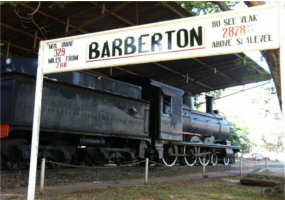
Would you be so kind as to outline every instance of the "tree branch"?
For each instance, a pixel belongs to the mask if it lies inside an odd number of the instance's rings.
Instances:
[[[222,11],[228,11],[232,9],[229,9],[229,8],[224,1],[208,1],[214,4],[217,4]]]

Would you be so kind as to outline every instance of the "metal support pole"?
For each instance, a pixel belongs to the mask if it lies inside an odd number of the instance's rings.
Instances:
[[[148,183],[148,170],[149,162],[149,158],[146,158],[146,160],[145,164],[146,162],[145,167],[145,185],[149,184]]]
[[[37,39],[38,31],[35,31],[34,42],[33,50],[35,50],[37,45]]]
[[[255,157],[255,167],[257,167],[257,157]]]
[[[69,26],[70,18],[67,18],[66,28],[65,32],[68,33],[69,29]]]
[[[240,176],[242,176],[242,156],[241,154],[240,161]]]
[[[10,45],[10,41],[9,43],[8,41],[7,46],[6,58],[9,58]]]
[[[29,177],[28,192],[27,199],[30,200],[34,200],[35,192],[36,179],[37,165],[38,154],[39,136],[40,126],[41,106],[42,99],[43,81],[43,56],[42,54],[44,46],[43,42],[40,42],[40,47],[38,63],[37,76],[36,82],[35,101],[34,110],[33,125],[32,140],[31,149],[30,162]]]
[[[205,156],[203,156],[203,167],[202,178],[205,178]]]
[[[43,194],[44,183],[45,169],[45,164],[46,158],[42,158],[41,168],[41,172],[40,187],[40,194]]]
[[[269,167],[267,165],[267,157],[265,157],[265,168]]]

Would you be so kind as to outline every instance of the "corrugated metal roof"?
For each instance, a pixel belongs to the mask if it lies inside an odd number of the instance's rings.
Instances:
[[[38,2],[21,3],[15,8],[6,3],[1,5],[1,42],[6,45],[1,47],[2,55],[6,55],[8,43],[10,42],[10,47],[9,52],[11,56],[18,57],[37,57],[39,40],[51,39],[87,33],[91,33],[120,28],[169,20],[178,19],[182,17],[191,17],[191,14],[174,2],[168,2],[168,7],[158,6],[159,2],[152,1],[128,2],[108,1],[93,2],[75,1],[67,4],[64,9],[56,7],[48,8],[54,2],[47,2],[45,1],[40,4],[39,10],[33,15],[33,19],[36,25],[29,20],[25,19],[28,15],[35,11],[38,6]],[[112,76],[128,74],[133,74],[148,77],[154,80],[174,86],[193,93],[198,93],[256,82],[264,79],[263,75],[264,71],[261,67],[254,63],[254,69],[251,64],[244,65],[239,61],[241,57],[245,57],[245,54],[231,54],[229,55],[216,56],[161,62],[157,63],[137,64],[112,68],[107,68],[92,70],[90,71],[106,76]],[[36,29],[38,31],[36,47],[34,50],[34,37]],[[69,19],[68,31],[66,34],[66,25]],[[45,34],[43,36],[37,27],[42,27],[41,31]],[[21,21],[20,16],[24,17]]]

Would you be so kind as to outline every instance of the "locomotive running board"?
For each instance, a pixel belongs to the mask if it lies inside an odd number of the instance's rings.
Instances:
[[[203,153],[189,154],[170,154],[170,156],[176,156],[181,157],[190,156],[203,157],[212,153],[213,152],[203,152]]]
[[[171,142],[171,144],[176,145],[192,146],[209,147],[214,148],[229,149],[239,149],[237,150],[241,149],[241,146],[230,146],[226,145],[212,144],[195,143],[183,142]]]

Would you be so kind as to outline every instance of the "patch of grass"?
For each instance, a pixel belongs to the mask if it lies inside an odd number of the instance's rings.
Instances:
[[[235,163],[233,163],[239,165],[240,163],[240,161],[235,161]],[[242,161],[242,164],[244,164],[248,162]]]
[[[96,200],[100,199],[105,200],[122,200],[144,198],[151,198],[156,200],[173,199],[186,200],[197,199],[201,200],[218,199],[237,199],[246,200],[259,199],[257,200],[267,199],[263,193],[263,187],[255,186],[241,185],[238,177],[231,177],[229,178],[211,178],[201,179],[189,181],[169,183],[165,183],[152,185],[142,186],[123,187],[104,189],[97,189],[89,191],[80,192],[62,193],[58,193],[50,194],[42,196],[37,196],[36,199],[45,200],[57,199],[58,200],[78,200],[76,199],[85,200]]]
[[[277,163],[275,164],[268,164],[268,167],[284,167],[284,163]]]

